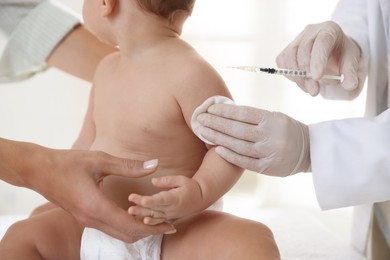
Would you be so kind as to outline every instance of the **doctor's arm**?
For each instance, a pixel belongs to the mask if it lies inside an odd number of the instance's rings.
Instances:
[[[244,168],[269,175],[280,176],[285,176],[299,172],[310,170],[309,131],[307,126],[282,113],[274,112],[243,106],[221,105],[214,105],[204,114],[199,116],[199,121],[207,128],[203,130],[203,136],[209,140],[219,145],[217,152],[227,160]],[[278,66],[282,68],[306,70],[312,73],[314,79],[304,79],[296,77],[290,79],[296,82],[300,88],[314,96],[320,93],[326,96],[349,99],[356,97],[360,92],[364,81],[367,50],[367,26],[366,1],[362,0],[357,1],[341,0],[335,12],[334,19],[339,20],[354,38],[353,40],[345,34],[339,25],[332,21],[307,26],[281,53],[277,58]],[[325,74],[344,74],[344,82],[336,82],[336,84],[321,84],[320,79]],[[348,15],[344,9],[350,7]]]
[[[314,183],[318,201],[322,209],[329,209],[385,201],[390,199],[390,111],[389,109],[378,116],[370,118],[354,118],[330,121],[314,124],[309,126],[310,132],[310,141],[311,161]]]
[[[281,113],[276,113],[254,108],[222,104],[210,106],[209,112],[199,116],[198,120],[206,127],[202,132],[203,137],[219,145],[216,149],[217,153],[228,161],[241,167],[265,174],[276,176],[285,176],[299,172],[312,171],[313,178],[318,201],[322,209],[327,209],[351,206],[382,201],[390,199],[390,142],[390,109],[376,117],[366,118],[356,118],[328,121],[307,126]]]

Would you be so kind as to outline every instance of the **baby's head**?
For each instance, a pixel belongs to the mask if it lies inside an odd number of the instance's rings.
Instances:
[[[141,8],[157,15],[165,18],[172,22],[174,18],[175,13],[179,12],[177,11],[182,11],[186,12],[188,16],[191,15],[194,6],[195,0],[136,0],[141,7]]]
[[[191,15],[194,6],[195,0],[84,0],[83,13],[85,24],[90,31],[95,34],[98,38],[107,43],[116,44],[111,40],[106,39],[114,39],[113,22],[118,21],[118,17],[132,16],[136,13],[136,9],[141,10],[137,13],[147,14],[148,13],[168,21],[173,28],[177,28],[180,35],[182,23],[183,24],[187,17]]]

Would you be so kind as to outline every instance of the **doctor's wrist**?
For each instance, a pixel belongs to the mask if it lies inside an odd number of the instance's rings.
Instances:
[[[296,150],[301,151],[299,159],[295,168],[290,175],[300,172],[307,172],[311,171],[310,149],[310,145],[309,128],[307,125],[297,121],[301,134],[301,148]]]

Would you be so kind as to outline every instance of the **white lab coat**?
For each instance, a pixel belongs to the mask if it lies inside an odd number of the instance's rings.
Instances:
[[[390,201],[390,124],[389,91],[388,85],[389,81],[390,29],[389,17],[390,13],[390,0],[341,0],[335,10],[333,18],[343,29],[350,36],[360,45],[363,54],[360,70],[360,80],[368,75],[366,114],[365,118],[346,119],[315,124],[309,126],[310,134],[310,143],[313,177],[317,198],[321,208],[326,209],[360,205],[355,211],[355,229],[353,233],[353,245],[362,252],[365,250],[372,209],[372,203],[383,202],[380,207],[382,218],[382,223],[385,227],[385,235],[390,243],[390,207],[385,201]],[[332,98],[338,97],[347,98],[352,98],[358,94],[360,90],[349,93],[339,87],[327,86],[323,92],[324,96]]]

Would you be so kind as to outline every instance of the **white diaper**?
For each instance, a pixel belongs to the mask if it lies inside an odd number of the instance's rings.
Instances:
[[[220,103],[227,104],[235,104],[234,101],[226,97],[222,96],[214,96],[209,98],[205,101],[198,107],[195,110],[191,118],[191,127],[194,133],[204,142],[208,144],[214,145],[215,144],[202,137],[201,133],[201,129],[204,128],[197,120],[197,117],[199,114],[207,112],[207,110],[211,105]]]
[[[81,260],[160,260],[161,246],[163,235],[150,236],[131,244],[118,240],[98,230],[91,228],[85,228],[82,236],[80,254]]]
[[[80,253],[80,259],[83,260],[160,260],[161,247],[163,235],[150,236],[140,240],[132,244],[126,243],[120,240],[114,238],[98,230],[91,228],[85,228],[82,235]],[[208,210],[222,211],[223,207],[223,199],[221,198],[207,209]]]

